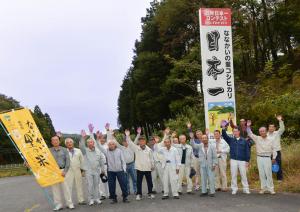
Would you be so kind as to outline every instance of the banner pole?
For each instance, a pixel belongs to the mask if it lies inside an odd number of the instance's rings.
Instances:
[[[25,158],[15,143],[6,129],[3,125],[1,121],[0,120],[0,124],[2,128],[6,134],[9,138],[12,143],[17,150],[21,157],[24,161],[24,162],[28,163],[27,162]],[[49,205],[53,208],[55,207],[53,200],[46,189],[41,187],[45,196],[47,200]],[[29,172],[33,173],[30,167],[26,167],[31,171]]]

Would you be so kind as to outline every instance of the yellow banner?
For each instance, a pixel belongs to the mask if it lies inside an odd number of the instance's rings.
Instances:
[[[29,110],[27,109],[22,109],[0,114],[0,119],[13,140],[27,161],[36,179],[40,186],[45,187],[50,186],[57,183],[63,182],[64,178],[61,176],[61,172],[53,156],[47,146]]]

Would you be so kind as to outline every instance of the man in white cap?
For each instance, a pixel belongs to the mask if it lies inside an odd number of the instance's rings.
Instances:
[[[146,140],[144,136],[139,137],[138,142],[139,140],[139,145],[134,144],[130,137],[130,132],[129,130],[125,130],[126,139],[128,143],[130,148],[134,151],[136,158],[135,163],[135,167],[137,174],[137,193],[136,200],[141,200],[142,198],[142,182],[145,175],[148,189],[148,198],[155,198],[155,197],[152,190],[153,188],[152,177],[151,173],[154,169],[154,165],[153,152],[146,144]]]

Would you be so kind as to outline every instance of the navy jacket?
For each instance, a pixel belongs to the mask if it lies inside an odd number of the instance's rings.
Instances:
[[[238,140],[234,137],[229,137],[226,132],[227,131],[223,129],[222,132],[223,139],[227,142],[230,147],[230,158],[236,160],[249,162],[250,158],[250,151],[249,144],[245,138],[240,137],[240,139]]]

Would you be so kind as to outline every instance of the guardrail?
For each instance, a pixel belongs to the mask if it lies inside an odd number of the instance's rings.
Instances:
[[[2,170],[13,169],[27,168],[23,165],[25,164],[6,164],[4,165],[0,165],[0,171]]]

